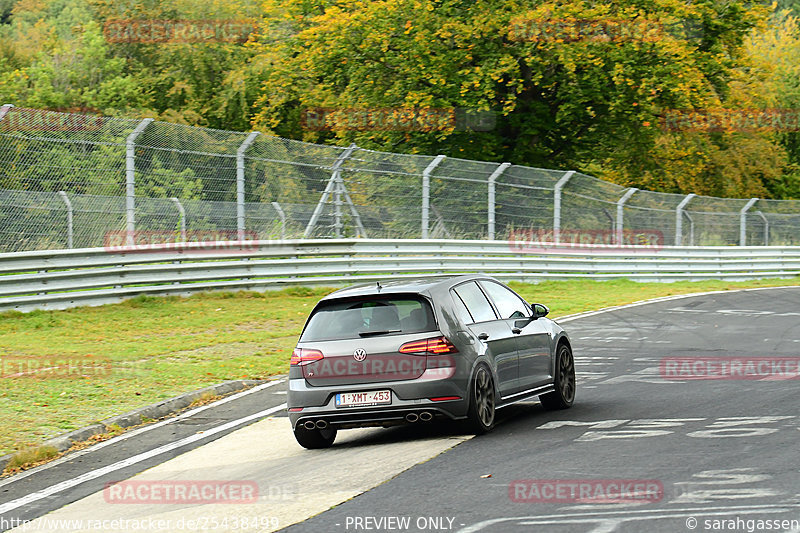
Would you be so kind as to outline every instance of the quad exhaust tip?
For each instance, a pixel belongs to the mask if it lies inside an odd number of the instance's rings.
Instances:
[[[419,416],[419,420],[424,421],[422,422],[427,422],[432,421],[433,417],[432,413],[425,411],[426,412],[422,412]]]
[[[408,413],[405,417],[406,421],[410,423],[414,423],[418,421],[420,417],[415,413]]]
[[[312,430],[316,428],[316,426],[315,422],[308,420],[310,421],[307,421],[303,424],[306,430]]]
[[[324,429],[328,427],[328,423],[324,420],[318,420],[316,423],[316,428],[319,429]]]

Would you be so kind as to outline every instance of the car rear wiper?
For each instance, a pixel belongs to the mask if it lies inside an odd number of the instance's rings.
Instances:
[[[401,330],[375,330],[371,331],[362,331],[358,333],[360,337],[364,337],[381,335],[401,332]]]

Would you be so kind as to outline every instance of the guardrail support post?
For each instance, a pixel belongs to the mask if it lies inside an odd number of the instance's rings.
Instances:
[[[620,246],[623,244],[624,212],[624,205],[633,194],[638,191],[638,188],[629,188],[625,193],[618,201],[616,205],[617,206],[616,217],[616,244]]]
[[[553,230],[554,243],[560,243],[561,213],[562,190],[563,188],[575,173],[575,171],[567,171],[559,180],[555,185],[554,190],[554,207]]]
[[[690,200],[697,195],[694,193],[690,193],[680,202],[676,208],[675,235],[675,246],[682,246],[682,224],[683,210]]]
[[[126,140],[126,231],[127,237],[126,241],[129,246],[134,245],[135,221],[135,142],[137,138],[154,119],[150,118],[146,118],[141,121]]]
[[[179,218],[180,230],[182,242],[186,242],[186,222],[185,211],[179,199],[175,197],[169,199],[175,204],[179,214]]]
[[[337,238],[340,237],[341,225],[341,214],[340,210],[341,206],[340,175],[340,169],[342,165],[359,146],[353,143],[339,155],[332,167],[333,172],[327,184],[322,196],[316,206],[311,218],[308,223],[303,236],[305,239],[310,234],[317,222],[324,206],[328,199],[331,193],[335,193],[338,200],[335,224],[336,224]]]
[[[14,105],[13,104],[4,104],[0,109],[0,119],[1,121]]]
[[[236,177],[237,199],[237,234],[239,241],[244,240],[245,224],[245,152],[261,132],[255,131],[250,133],[237,150],[236,159]]]
[[[769,246],[769,222],[767,218],[762,211],[759,210],[754,212],[759,215],[762,220],[764,224],[764,246]]]
[[[437,155],[422,172],[422,195],[421,218],[421,239],[428,239],[429,233],[430,203],[430,176],[432,172],[447,156],[442,155]]]
[[[274,201],[271,204],[278,214],[281,221],[281,240],[286,240],[286,216],[284,211],[278,202]]]
[[[73,249],[73,207],[70,200],[67,195],[66,191],[58,191],[58,194],[61,198],[65,204],[67,211],[67,238],[68,248]]]
[[[740,231],[739,246],[746,246],[746,219],[747,213],[752,206],[760,199],[758,198],[751,198],[746,204],[740,211]]]
[[[488,178],[488,226],[487,230],[488,236],[488,240],[495,240],[495,221],[496,207],[495,203],[496,195],[496,179],[512,164],[507,162],[499,165]]]

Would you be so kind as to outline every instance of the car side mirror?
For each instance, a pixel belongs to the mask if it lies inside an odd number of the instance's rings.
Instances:
[[[543,304],[537,304],[532,304],[533,310],[532,321],[546,316],[549,314],[549,308]]]

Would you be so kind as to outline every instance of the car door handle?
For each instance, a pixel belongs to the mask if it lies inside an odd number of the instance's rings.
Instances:
[[[516,334],[520,334],[522,331],[521,329],[517,328],[513,328],[512,331],[512,333]]]
[[[488,340],[489,336],[487,333],[481,333],[478,335],[478,339],[483,341]]]

